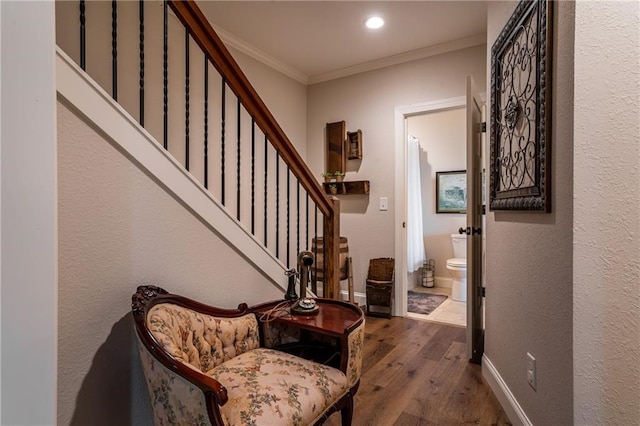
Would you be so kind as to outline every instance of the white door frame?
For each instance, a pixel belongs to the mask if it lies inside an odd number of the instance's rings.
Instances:
[[[407,316],[407,308],[406,255],[406,212],[406,144],[407,138],[405,121],[407,117],[432,112],[466,107],[466,95],[437,101],[432,101],[400,106],[395,107],[395,197],[396,222],[394,227],[395,237],[395,301],[393,315],[398,316]]]

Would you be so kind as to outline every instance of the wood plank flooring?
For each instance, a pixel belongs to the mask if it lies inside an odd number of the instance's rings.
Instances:
[[[362,376],[359,389],[355,399],[353,426],[425,425],[510,425],[509,420],[482,376],[480,366],[469,363],[466,357],[465,328],[457,327],[398,317],[390,319],[367,317],[366,321]],[[329,418],[326,425],[337,426],[341,424],[340,416],[337,412]]]

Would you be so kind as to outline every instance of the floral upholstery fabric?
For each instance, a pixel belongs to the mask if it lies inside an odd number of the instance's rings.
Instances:
[[[230,426],[243,425],[310,425],[331,405],[348,391],[347,377],[339,370],[279,351],[261,348],[239,355],[206,373],[226,386],[229,400],[220,410]]]
[[[196,426],[211,425],[207,412],[205,399],[202,391],[190,382],[168,369],[153,357],[138,339],[138,346],[144,372],[147,382],[148,389],[153,411],[155,426],[173,425]]]
[[[360,378],[362,369],[362,362],[364,339],[365,322],[364,319],[360,326],[359,326],[348,335],[348,360],[346,373],[350,387],[356,384]]]
[[[197,371],[215,379],[227,389],[228,403],[218,407],[224,424],[229,426],[244,425],[310,425],[316,421],[361,378],[364,322],[348,336],[348,358],[346,372],[273,349],[260,347],[259,326],[254,314],[233,318],[213,317],[169,303],[162,303],[152,307],[146,315],[146,324],[156,340],[170,356]],[[140,341],[139,348],[155,419],[155,425],[210,425],[204,394],[200,389],[156,360]],[[265,333],[267,345],[299,340],[299,330],[268,324],[274,327]]]
[[[205,315],[173,304],[164,303],[153,306],[147,314],[147,326],[161,346],[174,358],[187,364],[199,371],[205,372],[236,356],[245,352],[259,347],[259,336],[257,320],[253,314],[235,318],[222,318]]]
[[[264,347],[271,348],[289,343],[298,342],[300,339],[300,328],[287,324],[270,321],[263,324],[264,336],[263,335]]]

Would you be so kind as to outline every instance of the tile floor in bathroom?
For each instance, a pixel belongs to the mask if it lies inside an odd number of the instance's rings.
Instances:
[[[417,292],[422,292],[434,294],[440,294],[449,296],[444,302],[428,315],[413,313],[408,312],[407,317],[417,319],[457,326],[466,327],[466,302],[459,302],[451,299],[451,289],[444,287],[436,287],[428,288],[420,286],[417,286],[411,289]]]

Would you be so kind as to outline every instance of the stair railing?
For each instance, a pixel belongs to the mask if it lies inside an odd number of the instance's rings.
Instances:
[[[153,136],[236,218],[237,222],[249,232],[288,269],[295,266],[297,253],[310,248],[313,239],[322,236],[324,265],[323,297],[339,299],[339,201],[328,198],[308,167],[201,11],[193,0],[180,1],[164,0],[160,11],[156,2],[88,2],[81,0],[72,12],[68,2],[56,2],[58,44],[119,103]],[[78,30],[62,22],[72,13],[78,13],[79,41],[70,39],[68,32]],[[184,90],[176,90],[176,78],[171,75],[177,68],[184,81]],[[183,27],[175,32],[176,22],[170,21],[169,8]],[[110,17],[110,41],[103,21]],[[92,32],[92,24],[98,23],[101,31]],[[211,171],[218,163],[218,179]],[[235,167],[235,176],[229,176],[228,169]],[[136,41],[137,49],[131,49],[131,39]],[[99,52],[110,52],[110,60]],[[174,98],[185,101],[180,107]],[[160,27],[162,38],[157,41]],[[212,138],[215,131],[220,138]]]

